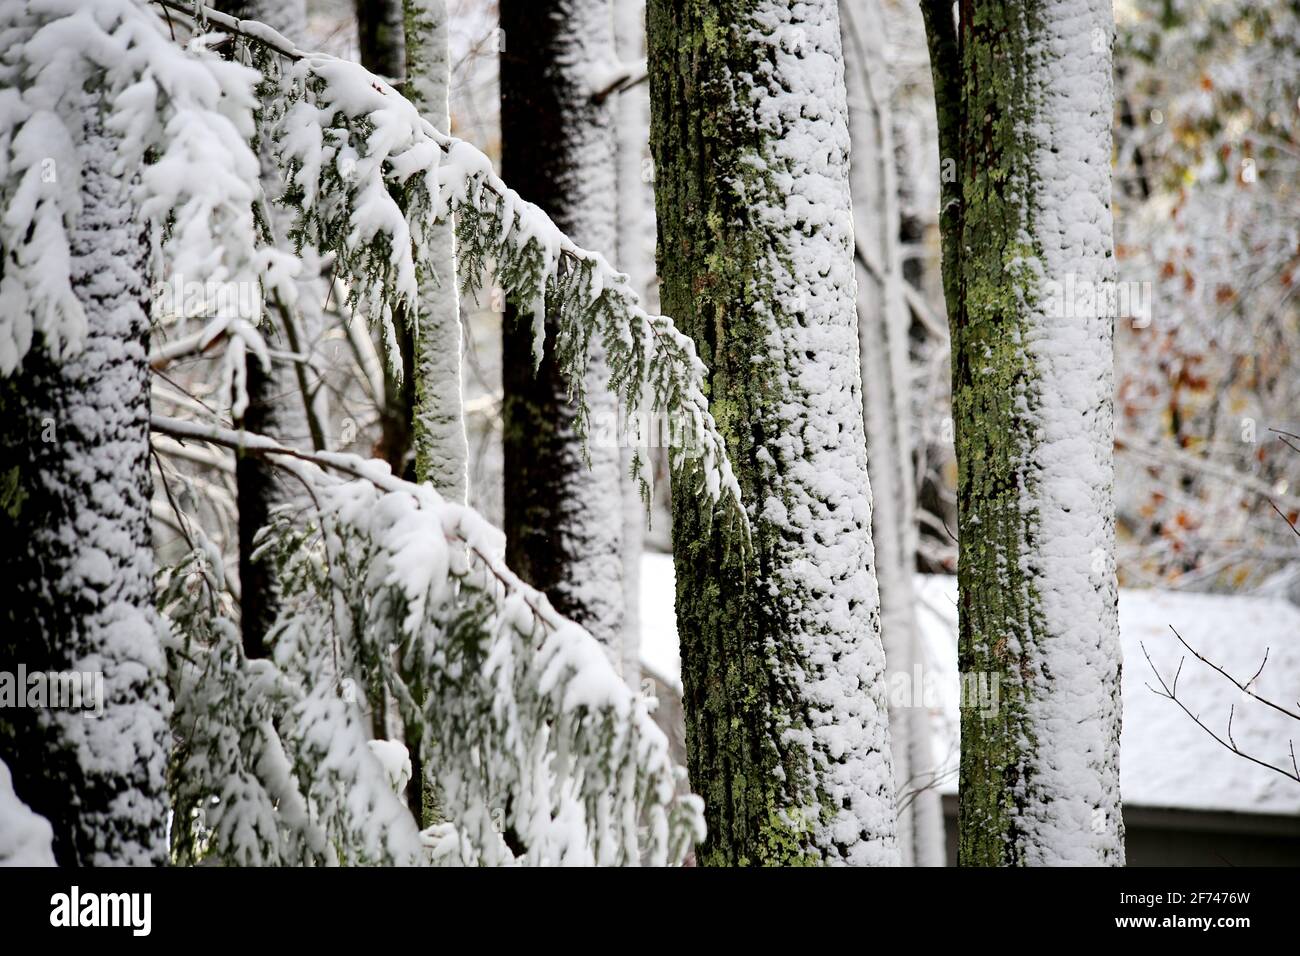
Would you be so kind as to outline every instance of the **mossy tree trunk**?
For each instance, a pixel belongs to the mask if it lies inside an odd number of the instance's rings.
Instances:
[[[849,190],[849,145],[836,0],[741,0],[720,5],[706,0],[650,0],[648,33],[662,306],[695,341],[709,372],[711,409],[728,443],[752,524],[752,552],[681,480],[674,484],[674,545],[689,766],[693,788],[705,800],[708,836],[698,855],[705,865],[896,862],[894,792],[890,761],[862,413]]]
[[[437,275],[423,279],[419,290],[420,314],[413,341],[414,407],[412,411],[416,480],[431,483],[446,499],[465,504],[468,491],[468,451],[462,400],[461,353],[462,337],[452,221],[429,225],[431,247],[435,250]],[[404,34],[406,94],[422,115],[441,131],[450,132],[450,63],[448,37],[448,13],[445,0],[404,0]],[[436,790],[424,760],[423,727],[408,721],[403,730],[413,770],[406,794],[411,813],[423,827],[442,820]],[[417,695],[424,693],[422,675],[411,675]]]
[[[961,714],[959,862],[966,865],[1122,864],[1124,855],[1119,793],[1120,667],[1113,546],[1112,317],[1104,307],[1067,308],[1052,294],[1053,282],[1114,282],[1110,189],[1112,12],[1107,0],[1038,0],[1020,5],[963,0],[955,25],[950,4],[924,2],[939,116],[941,156],[955,161],[956,180],[944,183],[942,219],[945,289],[952,333],[954,426],[958,461],[960,666],[966,696]],[[996,707],[986,691],[997,686]]]
[[[468,489],[468,445],[463,411],[461,359],[462,336],[455,259],[454,225],[450,220],[430,225],[430,247],[435,250],[437,275],[420,282],[420,313],[415,338],[415,379],[414,438],[417,480],[431,483],[445,498],[464,504]],[[406,95],[426,119],[443,132],[450,133],[450,59],[448,39],[448,14],[445,0],[405,0]]]

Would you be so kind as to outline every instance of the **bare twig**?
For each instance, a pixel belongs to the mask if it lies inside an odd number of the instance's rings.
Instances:
[[[1171,624],[1170,629],[1184,647],[1200,661],[1210,667],[1229,681],[1243,693],[1293,719],[1300,721],[1300,713],[1296,713],[1261,696],[1251,690],[1250,686],[1263,670],[1267,661],[1269,649],[1266,648],[1265,657],[1259,669],[1249,681],[1243,684],[1218,665],[1204,656],[1189,644]]]
[[[1224,740],[1200,719],[1199,715],[1193,714],[1176,694],[1177,675],[1171,688],[1155,666],[1144,644],[1140,642],[1140,647],[1162,690],[1157,690],[1149,684],[1145,685],[1157,695],[1170,699],[1189,717],[1218,743],[1231,752],[1258,765],[1274,771],[1290,779],[1300,782],[1300,771],[1290,771],[1260,759],[1236,747],[1235,743],[1231,741],[1231,731],[1232,711],[1230,711],[1228,730],[1228,740]]]

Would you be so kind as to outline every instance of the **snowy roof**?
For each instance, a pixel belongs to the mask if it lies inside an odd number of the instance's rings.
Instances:
[[[1174,703],[1149,689],[1160,686],[1143,653],[1143,646],[1168,683],[1184,657],[1177,696],[1216,734],[1225,738],[1229,711],[1235,705],[1232,734],[1240,750],[1280,766],[1289,766],[1288,739],[1300,738],[1300,724],[1241,693],[1226,679],[1188,653],[1171,630],[1171,624],[1193,648],[1243,682],[1253,675],[1268,652],[1268,663],[1253,687],[1259,695],[1293,708],[1300,691],[1300,609],[1282,599],[1135,589],[1120,589],[1119,619],[1124,658],[1122,680],[1121,792],[1124,803],[1135,806],[1297,814],[1300,810],[1300,785],[1226,750]],[[951,771],[944,776],[944,791],[955,792],[957,701],[956,662],[956,581],[954,577],[926,576],[918,578],[922,624],[928,659],[942,681],[942,713],[936,713],[936,754],[948,754]]]
[[[1237,691],[1228,681],[1185,650],[1170,629],[1171,624],[1192,647],[1242,681],[1250,679],[1268,651],[1268,663],[1252,687],[1260,695],[1295,711],[1300,693],[1300,609],[1280,598],[1196,594],[1158,590],[1120,589],[1119,616],[1124,658],[1122,689],[1121,787],[1124,803],[1133,806],[1287,814],[1300,814],[1300,784],[1227,751],[1176,705],[1147,688],[1159,686],[1143,654],[1142,644],[1168,681],[1185,656],[1177,694],[1218,735],[1225,738],[1229,709],[1235,705],[1231,734],[1241,750],[1277,765],[1290,767],[1288,740],[1300,738],[1300,724]],[[956,582],[952,576],[918,576],[917,583],[928,673],[922,679],[933,688],[934,753],[945,762],[941,791],[955,794],[957,753]],[[669,555],[646,554],[641,565],[642,663],[672,685],[681,686],[673,603],[673,566]]]

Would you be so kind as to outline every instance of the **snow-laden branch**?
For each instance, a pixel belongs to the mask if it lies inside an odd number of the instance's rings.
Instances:
[[[579,862],[609,864],[678,862],[702,835],[702,808],[697,798],[676,795],[685,771],[673,765],[664,736],[652,721],[643,698],[627,688],[596,639],[552,609],[545,596],[523,583],[503,562],[504,538],[470,508],[444,500],[431,488],[394,478],[385,463],[340,453],[299,451],[259,435],[155,416],[152,429],[182,441],[201,441],[280,461],[311,488],[319,522],[304,534],[283,521],[261,548],[284,563],[284,613],[271,638],[275,666],[293,682],[312,689],[353,680],[362,687],[382,686],[402,711],[406,725],[420,729],[426,767],[431,768],[449,823],[427,833],[437,863]],[[348,635],[326,651],[327,635]],[[507,824],[514,840],[503,840],[501,824]]]
[[[115,173],[134,182],[134,199],[143,219],[154,227],[156,257],[167,275],[219,284],[243,282],[255,284],[273,263],[257,245],[253,214],[259,164],[248,143],[254,132],[256,72],[209,52],[200,41],[183,51],[169,38],[157,16],[135,0],[0,0],[0,32],[6,37],[0,67],[0,255],[0,374],[12,373],[36,340],[56,359],[78,349],[85,333],[85,315],[72,290],[69,237],[79,216],[82,124],[67,91],[87,89],[101,98],[106,128],[116,135]],[[228,362],[241,364],[244,350],[263,351],[256,315],[242,315],[214,300],[203,309],[216,317],[207,331],[208,342],[226,332],[233,337]]]
[[[672,465],[679,472],[688,465],[712,500],[727,504],[731,516],[747,527],[738,486],[704,391],[707,372],[692,340],[677,329],[670,318],[647,313],[627,276],[614,269],[602,254],[577,247],[537,206],[523,200],[494,173],[490,160],[472,145],[437,131],[398,91],[356,63],[302,50],[264,24],[232,18],[205,6],[170,0],[152,1],[243,40],[250,60],[271,74],[273,63],[285,62],[272,146],[287,182],[285,200],[300,213],[295,238],[334,255],[336,270],[350,282],[349,304],[381,327],[391,360],[397,355],[394,311],[399,304],[410,321],[419,322],[419,284],[423,277],[445,282],[427,242],[429,223],[456,218],[459,278],[468,293],[477,292],[490,262],[503,292],[533,318],[535,357],[542,356],[548,312],[559,319],[553,347],[577,406],[576,426],[584,435],[589,424],[583,383],[593,337],[601,340],[611,372],[610,384],[629,416],[645,405],[673,419],[680,442],[672,451]]]

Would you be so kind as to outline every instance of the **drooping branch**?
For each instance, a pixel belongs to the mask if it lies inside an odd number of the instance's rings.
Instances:
[[[303,473],[292,464],[298,462],[367,482],[383,492],[416,494],[418,487],[392,474],[382,462],[345,453],[324,451],[308,452],[287,446],[267,437],[244,431],[186,421],[159,415],[152,415],[151,430],[181,441],[199,441],[266,458],[296,474]],[[511,593],[520,592],[538,626],[552,631],[562,623],[562,618],[542,600],[529,596],[530,589],[495,555],[476,544],[473,535],[451,532],[447,538],[462,545]],[[442,506],[470,512],[467,507],[444,501]]]
[[[311,745],[337,720],[318,720],[320,708],[345,709],[337,694],[321,687],[355,677],[381,685],[400,710],[406,725],[423,731],[418,745],[437,774],[450,822],[426,831],[435,861],[472,863],[533,862],[637,863],[644,852],[655,864],[678,862],[701,835],[702,810],[698,798],[677,795],[682,771],[670,761],[666,740],[651,719],[644,700],[627,688],[594,638],[552,609],[545,596],[520,581],[502,558],[502,537],[469,507],[443,499],[434,489],[395,478],[385,463],[340,453],[300,451],[257,434],[155,416],[152,429],[180,441],[201,441],[265,457],[296,475],[314,490],[319,524],[303,532],[281,520],[262,545],[286,560],[286,610],[276,629],[275,668],[313,695],[302,731],[291,742],[301,759],[315,759]],[[492,808],[504,807],[508,824],[524,835],[522,850],[504,844]],[[322,650],[320,630],[352,637]]]
[[[670,318],[648,314],[626,276],[612,268],[603,255],[578,247],[533,205],[524,201],[493,172],[490,161],[471,145],[437,131],[396,90],[356,64],[302,51],[264,24],[231,18],[202,5],[193,8],[176,0],[152,0],[164,8],[195,17],[295,64],[289,96],[313,130],[292,129],[278,148],[301,208],[300,233],[336,256],[336,269],[353,280],[350,305],[368,304],[393,352],[392,310],[398,302],[418,322],[418,275],[433,268],[426,246],[428,221],[457,215],[461,282],[474,292],[489,260],[495,260],[500,285],[534,316],[534,353],[540,356],[547,299],[557,300],[560,325],[556,346],[577,410],[576,427],[586,435],[587,411],[582,382],[592,338],[601,340],[611,367],[610,385],[631,415],[648,399],[655,411],[678,417],[682,439],[672,454],[674,469],[684,472],[748,534],[748,519],[740,505],[739,488],[704,393],[705,369],[690,338],[680,333]]]

